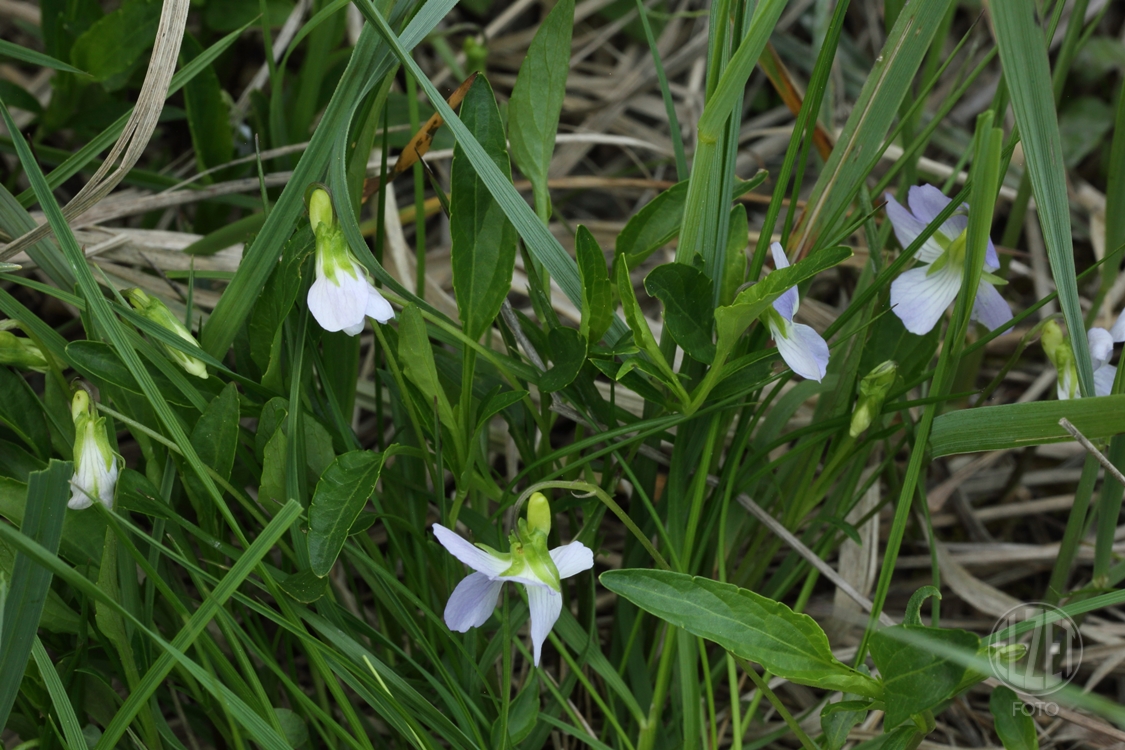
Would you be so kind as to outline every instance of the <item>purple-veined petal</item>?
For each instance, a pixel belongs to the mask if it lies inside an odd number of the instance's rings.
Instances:
[[[574,541],[569,544],[553,549],[549,553],[558,571],[560,579],[565,579],[591,568],[594,563],[593,554],[591,550],[579,541]]]
[[[907,331],[923,336],[931,330],[956,296],[961,284],[961,269],[946,267],[931,275],[927,266],[921,266],[905,272],[891,283],[891,301],[892,309],[902,322]]]
[[[1125,342],[1125,311],[1123,311],[1110,329],[1110,332],[1114,342],[1117,343]]]
[[[984,325],[990,330],[994,330],[1011,320],[1013,316],[1009,306],[995,286],[982,279],[979,284],[971,317]]]
[[[463,633],[472,628],[482,626],[494,611],[503,582],[491,579],[484,573],[474,572],[462,580],[453,591],[447,603],[444,613],[444,620],[451,630]]]
[[[785,322],[779,327],[771,319],[770,326],[771,332],[782,358],[794,373],[809,380],[821,381],[825,375],[829,357],[829,348],[824,339],[812,328],[803,324]]]
[[[553,626],[561,614],[562,602],[562,595],[546,586],[528,586],[527,590],[531,624],[531,634],[535,666],[539,666],[543,644]]]
[[[438,524],[433,524],[433,532],[438,541],[457,559],[474,570],[492,577],[496,577],[510,567],[510,562],[492,555],[467,541],[452,531]]]
[[[1106,364],[1094,370],[1095,396],[1102,396],[1110,395],[1115,378],[1117,367]]]
[[[1093,368],[1097,370],[1106,365],[1112,357],[1114,341],[1110,332],[1103,328],[1096,327],[1087,330],[1087,340]]]
[[[890,193],[886,193],[886,211],[900,245],[905,249],[921,235],[928,222],[921,221],[917,218],[906,208],[897,202]],[[925,263],[931,263],[939,258],[944,251],[932,235],[925,242],[914,256]]]
[[[986,250],[986,253],[984,265],[986,270],[991,271],[997,270],[1000,266],[1000,264],[995,246],[991,239],[989,238]]]
[[[792,321],[799,305],[798,291],[796,287],[792,287],[781,294],[773,303],[774,309],[788,321]],[[773,242],[770,247],[776,269],[780,270],[789,266],[790,264],[781,243]]]

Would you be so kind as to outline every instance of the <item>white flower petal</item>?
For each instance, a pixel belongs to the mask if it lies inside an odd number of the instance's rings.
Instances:
[[[1096,396],[1106,396],[1111,394],[1113,383],[1115,379],[1117,367],[1106,364],[1095,370],[1093,374],[1094,378]]]
[[[984,325],[992,331],[1010,321],[1013,316],[1010,308],[996,287],[984,280],[980,281],[971,317]]]
[[[310,287],[307,298],[308,307],[313,316],[324,330],[332,332],[340,331],[363,322],[367,299],[367,285],[365,279],[357,279],[344,272],[335,273],[335,281],[326,277],[318,277]]]
[[[1075,371],[1071,368],[1066,368],[1064,371],[1059,373],[1057,384],[1057,396],[1059,400],[1067,400],[1080,397]]]
[[[770,327],[774,340],[783,359],[793,372],[808,380],[822,381],[825,375],[829,356],[829,348],[824,339],[813,329],[807,325],[794,323],[785,323],[783,328],[775,326],[771,321]]]
[[[930,276],[928,266],[921,266],[905,272],[892,282],[891,291],[892,310],[902,321],[907,331],[923,336],[931,330],[956,296],[961,284],[961,269],[946,267]]]
[[[444,611],[444,620],[451,630],[462,633],[467,632],[470,628],[479,627],[485,623],[495,609],[502,582],[493,580],[484,573],[474,572],[462,580],[451,594]]]
[[[76,510],[83,510],[92,506],[93,502],[89,496],[81,488],[76,480],[72,478],[72,494],[71,498],[68,502],[68,508]]]
[[[1110,329],[1110,332],[1115,343],[1125,342],[1125,311],[1123,311]]]
[[[558,571],[560,579],[565,579],[591,568],[594,563],[593,552],[578,540],[569,544],[550,550],[550,555]]]
[[[438,524],[433,524],[433,533],[440,543],[457,559],[474,570],[485,574],[491,577],[495,577],[510,567],[510,563],[506,560],[494,556],[467,541],[452,531]]]
[[[375,320],[379,323],[384,324],[393,319],[395,314],[393,309],[390,304],[373,285],[368,284],[368,295],[365,312],[366,316]]]
[[[535,586],[527,588],[531,621],[531,634],[535,666],[539,666],[542,649],[542,645],[553,626],[561,614],[562,598],[561,594],[547,587]]]
[[[349,336],[354,336],[362,332],[366,324],[366,317],[365,319],[354,325],[343,328],[342,331]]]
[[[796,287],[792,287],[781,294],[773,303],[774,309],[788,321],[792,321],[799,304],[798,291]],[[791,265],[780,243],[774,242],[770,247],[776,268],[780,270]]]
[[[921,221],[908,210],[896,201],[890,193],[886,193],[886,211],[900,245],[905,249],[921,235],[928,222]],[[914,257],[926,263],[930,263],[938,259],[944,251],[932,235],[926,241]]]
[[[916,218],[927,224],[933,221],[936,216],[947,207],[952,200],[943,194],[937,187],[929,184],[910,186],[907,199],[910,210]]]
[[[1000,266],[998,255],[994,244],[991,239],[989,239],[986,251],[985,263],[984,264],[986,270],[991,271],[997,270]]]
[[[1093,368],[1097,370],[1105,365],[1112,358],[1114,341],[1110,332],[1103,328],[1096,327],[1087,330],[1087,340]]]

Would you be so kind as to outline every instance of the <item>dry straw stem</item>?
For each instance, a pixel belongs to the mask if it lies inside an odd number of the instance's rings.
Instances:
[[[163,6],[150,62],[136,105],[119,138],[106,159],[87,183],[63,210],[63,216],[69,223],[79,217],[116,187],[140,159],[156,127],[177,62],[191,0],[165,0]],[[0,253],[0,260],[10,257],[21,250],[34,244],[51,232],[50,226],[44,223],[8,244]]]

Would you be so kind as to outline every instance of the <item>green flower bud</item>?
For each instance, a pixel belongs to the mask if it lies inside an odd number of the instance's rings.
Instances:
[[[466,56],[465,72],[468,74],[484,72],[488,55],[488,48],[482,45],[473,37],[470,36],[465,38],[463,45],[463,50]]]
[[[861,381],[859,387],[860,395],[853,413],[849,433],[852,438],[856,437],[868,428],[874,419],[880,412],[887,393],[897,377],[897,364],[893,361],[888,360],[875,367]]]
[[[541,532],[545,535],[549,534],[552,523],[552,513],[547,499],[542,493],[536,492],[531,495],[528,501],[527,519],[528,527],[531,532]]]
[[[1040,342],[1046,354],[1058,372],[1058,382],[1057,393],[1060,400],[1078,398],[1078,378],[1075,358],[1071,344],[1066,338],[1056,320],[1049,320],[1043,324]]]
[[[44,372],[48,369],[48,363],[42,352],[35,343],[26,338],[16,336],[9,331],[0,329],[0,365],[10,365],[18,368]]]
[[[327,228],[335,227],[335,219],[330,196],[323,188],[315,188],[309,199],[309,213],[310,223],[315,233],[319,235],[319,230],[321,223]]]
[[[177,319],[160,298],[150,297],[138,287],[124,291],[124,295],[130,302],[137,312],[152,322],[172,332],[195,348],[199,348],[198,343],[187,328]],[[205,380],[208,376],[206,365],[200,360],[168,345],[163,344],[166,353],[188,373]]]

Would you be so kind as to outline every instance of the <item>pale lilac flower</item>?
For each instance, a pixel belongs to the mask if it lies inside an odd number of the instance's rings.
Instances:
[[[332,332],[342,331],[353,336],[363,331],[367,316],[383,324],[394,317],[393,309],[371,282],[366,270],[352,253],[333,213],[330,196],[322,189],[316,189],[310,199],[310,220],[316,239],[315,270],[316,279],[309,288],[307,302],[310,312],[324,330]]]
[[[773,302],[772,309],[766,311],[764,317],[783,359],[793,372],[807,379],[820,381],[824,378],[829,358],[829,348],[823,337],[808,325],[793,322],[799,305],[798,290],[794,287],[787,290]],[[790,263],[780,243],[774,242],[769,246],[777,269],[787,268]]]
[[[433,531],[439,542],[455,557],[474,571],[459,583],[449,598],[444,613],[444,619],[449,629],[462,633],[484,624],[495,609],[502,584],[507,581],[523,584],[527,592],[531,623],[531,635],[535,665],[539,666],[543,643],[562,611],[561,580],[593,567],[593,552],[578,540],[548,552],[546,545],[550,512],[543,513],[535,506],[547,503],[541,494],[535,493],[529,502],[529,523],[520,518],[518,531],[511,534],[511,552],[502,553],[482,545],[473,545],[442,525],[434,524]],[[545,530],[542,518],[548,519]]]
[[[115,486],[118,476],[117,458],[109,443],[104,417],[98,417],[85,390],[79,389],[73,397],[71,411],[75,429],[75,439],[73,447],[74,474],[71,480],[72,496],[68,503],[69,508],[79,510],[91,507],[95,499],[112,510]]]
[[[954,300],[961,287],[964,264],[965,241],[968,219],[966,213],[957,213],[946,220],[933,235],[926,240],[915,257],[924,264],[903,273],[891,285],[891,308],[910,332],[921,335],[929,332]],[[912,186],[908,192],[909,209],[899,204],[888,192],[886,210],[897,238],[904,248],[914,242],[933,219],[948,206],[950,199],[932,185]],[[1000,267],[994,244],[989,240],[971,318],[993,330],[1013,318],[1011,310],[994,286],[1002,281],[991,273]],[[968,206],[963,204],[962,211],[968,211]]]

